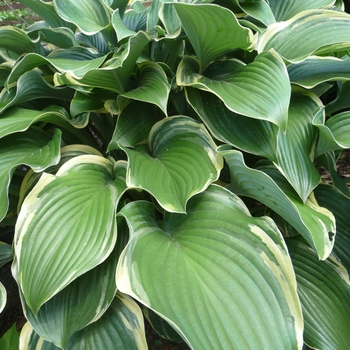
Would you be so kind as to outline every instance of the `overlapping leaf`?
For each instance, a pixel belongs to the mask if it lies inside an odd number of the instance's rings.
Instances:
[[[189,86],[204,90],[212,93],[219,97],[231,111],[255,119],[266,120],[275,124],[285,131],[288,117],[288,111],[291,89],[286,67],[280,57],[274,51],[270,51],[259,54],[252,63],[245,65],[235,60],[221,61],[217,62],[210,67],[203,75],[199,74],[199,64],[197,60],[191,57],[185,57],[178,67],[177,78],[177,84],[180,86]]]
[[[61,132],[57,129],[52,139],[48,134],[41,130],[36,128],[31,128],[25,133],[18,133],[0,139],[0,156],[1,160],[0,165],[0,222],[6,214],[9,205],[8,194],[8,190],[13,173],[17,166],[24,164],[29,166],[36,171],[41,171],[50,166],[58,163],[60,155]]]
[[[270,169],[268,174],[264,171],[247,167],[244,163],[242,154],[239,151],[220,149],[230,169],[231,179],[230,189],[238,195],[250,197],[266,205],[277,213],[300,233],[304,237],[317,253],[320,259],[326,259],[331,252],[334,244],[334,240],[330,239],[329,232],[335,235],[335,220],[331,212],[317,205],[317,202],[313,201],[311,196],[304,204],[296,195],[285,180],[280,176],[276,170]]]
[[[63,165],[55,176],[44,173],[39,182],[25,199],[18,217],[14,241],[15,260],[14,271],[19,271],[17,280],[27,304],[35,315],[43,304],[54,296],[75,279],[104,261],[112,251],[116,240],[116,233],[115,211],[118,200],[125,189],[125,163],[120,163],[114,170],[114,165],[108,160],[102,157],[93,155],[83,155],[74,158]]]
[[[332,253],[342,264],[350,274],[350,257],[349,253],[350,245],[350,235],[349,228],[350,222],[349,218],[350,202],[350,192],[348,197],[339,191],[336,187],[324,184],[319,186],[315,189],[315,195],[318,203],[332,212],[336,219],[336,234],[334,246]]]
[[[0,281],[0,313],[2,312],[6,305],[7,299],[7,293],[5,288],[4,286]]]
[[[204,190],[212,182],[216,180],[223,165],[222,158],[216,151],[216,146],[203,125],[188,117],[178,116],[179,117],[166,118],[156,124],[151,130],[148,141],[148,146],[138,146],[133,149],[122,147],[128,156],[129,162],[127,176],[127,183],[129,187],[145,189],[155,197],[162,207],[171,212],[185,212],[188,199],[195,194]]]
[[[284,1],[276,0],[269,0],[269,5],[277,21],[283,21],[287,20],[301,12],[308,10],[322,8],[331,7],[335,2],[335,0],[311,0],[307,1],[299,0],[282,0]]]
[[[0,267],[4,265],[8,262],[12,260],[12,246],[3,242],[0,241]]]
[[[282,237],[273,222],[266,218],[252,218],[240,198],[220,187],[212,186],[205,191],[191,198],[187,208],[187,215],[173,213],[166,216],[165,221],[159,221],[151,202],[133,202],[123,208],[120,213],[125,216],[131,229],[131,238],[121,257],[117,271],[117,283],[118,289],[131,295],[162,316],[176,329],[193,349],[227,349],[231,348],[244,349],[260,348],[273,349],[296,349],[301,347],[303,327],[300,308],[296,293],[296,288],[293,271]]]
[[[116,349],[128,349],[133,350],[146,349],[147,345],[144,330],[144,323],[141,310],[137,304],[129,297],[118,293],[111,305],[100,319],[75,334],[71,339],[66,348],[68,350],[78,350],[84,348],[84,350]],[[21,332],[20,341],[24,349],[33,350],[56,350],[60,349],[50,342],[46,341],[37,334],[27,321]]]
[[[203,4],[199,5],[180,3],[173,4],[180,19],[183,28],[186,33],[188,38],[192,44],[200,64],[200,73],[202,73],[211,62],[222,57],[226,54],[239,48],[243,49],[247,49],[252,45],[253,35],[251,31],[247,28],[242,27],[232,12],[220,6],[209,4]]]
[[[331,256],[325,261],[319,261],[317,256],[314,253],[306,244],[301,241],[290,238],[287,242],[296,275],[298,287],[298,293],[303,311],[303,316],[305,321],[304,338],[305,343],[315,349],[346,349],[350,341],[350,335],[349,331],[350,321],[350,286],[349,275],[341,263]]]
[[[295,16],[289,20],[284,22],[278,22],[269,26],[265,32],[260,36],[257,48],[259,53],[268,50],[272,48],[278,52],[282,57],[291,62],[300,62],[316,52],[329,53],[339,50],[345,50],[350,48],[350,33],[348,29],[350,22],[350,15],[343,12],[318,9],[320,10],[311,10],[300,12]]]
[[[53,3],[55,7],[57,14],[63,19],[68,22],[74,23],[83,33],[90,34],[94,34],[101,31],[106,28],[109,24],[111,15],[110,10],[106,4],[102,1],[86,0],[54,0]]]

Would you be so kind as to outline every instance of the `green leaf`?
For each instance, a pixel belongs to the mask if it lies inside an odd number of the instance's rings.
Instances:
[[[40,307],[75,279],[104,261],[109,255],[113,249],[117,237],[115,217],[115,211],[119,198],[125,189],[125,163],[117,163],[116,170],[110,161],[102,157],[94,155],[83,155],[71,159],[62,166],[55,176],[44,173],[39,181],[24,201],[18,217],[14,240],[15,268],[18,272],[17,281],[21,288],[25,301],[36,316]],[[65,223],[63,230],[61,222]]]
[[[176,117],[166,118],[154,125],[149,135],[148,146],[139,146],[132,149],[121,147],[127,154],[129,161],[127,176],[127,183],[128,187],[142,188],[152,194],[164,209],[173,212],[185,212],[188,199],[195,194],[204,190],[212,182],[216,180],[223,165],[222,158],[216,151],[216,146],[203,125],[188,117],[178,116]]]
[[[76,78],[69,72],[61,74],[56,73],[54,77],[55,85],[66,85],[76,87],[85,87],[89,88],[93,87],[100,88],[120,94],[129,90],[130,78],[136,62],[143,50],[150,40],[150,38],[145,32],[139,32],[134,36],[130,37],[127,44],[124,46],[101,68],[90,69],[83,77]]]
[[[302,62],[288,66],[288,71],[291,82],[300,86],[310,89],[322,83],[329,81],[340,80],[342,81],[350,79],[350,59],[346,58],[342,59],[334,57],[323,57],[311,56]]]
[[[0,241],[0,267],[4,265],[8,262],[12,260],[12,246],[3,242]]]
[[[5,288],[3,284],[0,281],[0,313],[2,312],[6,305],[7,301],[7,293]],[[1,339],[0,341],[1,343]]]
[[[165,117],[164,116],[157,107],[148,103],[136,101],[131,101],[121,112],[118,117],[116,126],[111,140],[106,150],[111,151],[119,148],[119,145],[127,147],[134,147],[135,145],[147,142],[148,136],[154,124],[155,124]],[[130,121],[138,128],[130,128]]]
[[[11,86],[9,90],[5,89],[0,93],[0,112],[2,112],[9,107],[22,104],[26,102],[38,99],[44,99],[44,98],[56,100],[71,101],[73,91],[66,87],[55,87],[48,83],[45,79],[39,72],[33,70],[25,73],[18,79],[17,84],[13,87]]]
[[[139,101],[146,102],[153,104],[157,106],[162,110],[165,115],[167,115],[167,110],[168,98],[171,86],[168,82],[167,77],[163,69],[156,63],[151,61],[147,61],[142,63],[138,66],[137,87],[134,89],[118,96],[118,102],[121,106],[123,99],[131,99]]]
[[[187,35],[195,51],[199,61],[201,74],[211,62],[224,56],[224,55],[237,49],[249,49],[253,41],[253,33],[247,28],[242,27],[233,13],[225,8],[216,5],[208,4],[203,4],[199,5],[195,4],[177,3],[173,3],[179,17],[183,28]]]
[[[313,164],[314,154],[313,154],[317,138],[317,132],[312,122],[316,111],[322,106],[322,102],[314,94],[303,91],[299,92],[297,91],[292,94],[288,115],[288,121],[286,133],[279,131],[277,143],[277,161],[275,164],[281,172],[293,187],[303,201],[305,202],[312,190],[319,184],[320,176],[317,170]]]
[[[315,151],[315,155],[318,156],[331,151],[342,149],[350,148],[349,132],[350,130],[349,124],[350,116],[350,112],[346,111],[333,116],[325,122],[324,109],[320,109],[318,113],[314,117],[313,123],[319,130],[319,136]]]
[[[118,244],[114,250],[105,261],[91,270],[76,279],[61,291],[41,306],[36,317],[26,305],[22,297],[22,303],[26,317],[38,334],[45,339],[52,342],[63,349],[65,349],[69,340],[76,332],[81,330],[90,324],[97,321],[106,311],[113,300],[116,292],[115,276],[117,263],[121,250]]]
[[[88,34],[94,34],[101,31],[110,24],[110,20],[111,14],[109,8],[103,1],[87,0],[52,0],[58,15],[63,19],[68,22],[74,23],[83,33]]]
[[[47,64],[52,65],[55,69],[61,73],[65,73],[69,72],[75,78],[81,78],[89,71],[95,68],[99,68],[105,59],[105,56],[96,57],[96,55],[92,55],[87,49],[76,47],[69,49],[56,51],[50,56],[44,57],[37,54],[31,53],[28,54],[14,66],[8,79],[6,82],[7,86],[19,79],[24,73],[37,67]]]
[[[141,310],[137,304],[128,296],[118,293],[111,305],[100,319],[74,334],[68,344],[66,349],[75,350],[127,349],[133,350],[146,349],[147,345],[144,332],[144,323]],[[37,335],[28,321],[23,328],[21,335],[21,343],[29,350],[57,350],[60,349]]]
[[[298,293],[302,307],[305,323],[304,336],[304,340],[307,345],[316,349],[346,349],[350,341],[350,335],[349,331],[350,321],[350,286],[349,275],[341,264],[332,255],[325,261],[319,261],[318,258],[310,248],[301,241],[293,239],[287,239],[288,248],[293,264],[296,275],[298,287]]]
[[[15,27],[9,26],[0,27],[0,50],[7,50],[16,54],[19,56],[25,53],[32,52],[37,53],[41,55],[45,55],[45,50],[39,42],[33,42],[26,33],[22,30]]]
[[[350,245],[350,234],[349,230],[350,224],[349,216],[350,204],[350,196],[347,196],[335,187],[330,185],[320,184],[315,190],[315,195],[318,203],[331,211],[335,217],[336,221],[336,236],[334,246],[332,253],[341,263],[347,270],[350,275],[350,257],[349,253]]]
[[[247,152],[265,157],[273,161],[276,161],[278,127],[270,122],[264,120],[249,118],[230,111],[218,97],[210,93],[193,88],[186,88],[186,96],[188,101],[200,117],[215,138],[225,143],[229,144]]]
[[[5,217],[9,204],[8,195],[8,191],[12,176],[17,166],[24,164],[29,166],[36,172],[42,171],[47,167],[58,163],[60,154],[61,133],[57,128],[52,139],[47,133],[39,129],[33,127],[25,133],[17,133],[0,139],[0,180],[0,221]],[[16,148],[12,146],[16,144]]]
[[[3,349],[11,349],[15,350],[19,349],[19,333],[16,328],[16,323],[14,323],[10,329],[0,338],[0,348]]]
[[[284,1],[276,0],[269,0],[268,2],[271,9],[277,21],[283,21],[287,20],[303,11],[314,9],[330,7],[334,4],[335,0],[310,0],[306,1],[302,0],[282,0]]]
[[[285,59],[291,62],[297,63],[302,61],[317,51],[324,53],[331,53],[337,50],[342,50],[350,48],[350,33],[348,29],[350,22],[350,15],[342,12],[321,9],[319,10],[311,10],[300,12],[295,16],[289,20],[284,22],[278,22],[269,26],[265,32],[259,38],[257,49],[259,53],[273,48],[280,55]]]
[[[300,200],[282,176],[278,176],[276,170],[270,170],[269,173],[263,172],[267,169],[252,169],[246,166],[243,159],[242,153],[234,150],[226,150],[222,147],[220,150],[230,168],[231,182],[228,188],[238,195],[249,197],[254,199],[266,205],[277,213],[300,233],[317,253],[320,259],[326,259],[331,252],[335,241],[329,236],[329,232],[335,234],[335,220],[331,212],[319,206],[315,200],[311,197],[307,200],[305,204]],[[271,175],[275,175],[272,179]]]
[[[119,290],[132,296],[167,320],[181,335],[193,349],[289,349],[301,348],[303,324],[299,302],[297,298],[294,274],[282,236],[271,220],[267,218],[252,218],[240,198],[220,187],[212,186],[205,191],[191,198],[187,207],[187,215],[171,213],[167,215],[164,221],[159,221],[154,208],[150,202],[133,202],[124,207],[120,213],[127,219],[130,230],[130,240],[120,259],[117,270],[117,285]]]
[[[211,65],[203,75],[198,74],[199,70],[198,61],[190,57],[185,57],[179,65],[177,75],[177,84],[180,86],[189,86],[213,93],[223,101],[228,109],[239,114],[256,119],[265,120],[274,123],[284,131],[286,127],[288,116],[288,111],[291,89],[286,67],[280,57],[274,51],[270,51],[259,54],[252,63],[245,65],[237,60],[219,61]]]
[[[48,3],[40,0],[20,0],[18,1],[33,11],[39,16],[52,28],[63,27],[69,28],[74,31],[75,26],[63,20],[56,12],[52,2]]]
[[[111,21],[114,29],[117,35],[118,41],[120,41],[124,39],[135,35],[137,33],[133,30],[130,30],[123,21],[120,14],[120,13],[118,9],[113,12]]]

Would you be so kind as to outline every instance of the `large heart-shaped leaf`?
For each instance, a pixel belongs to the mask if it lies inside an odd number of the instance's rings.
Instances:
[[[18,271],[17,281],[29,307],[36,316],[41,305],[50,299],[75,279],[104,261],[109,255],[113,249],[117,237],[115,217],[115,211],[119,198],[125,189],[125,163],[117,163],[116,170],[110,161],[102,157],[94,155],[83,155],[71,159],[62,166],[55,176],[44,173],[40,180],[23,202],[17,221],[14,242],[15,261],[14,270]]]
[[[60,156],[61,133],[57,128],[52,139],[48,134],[41,130],[33,127],[24,133],[17,133],[0,139],[0,180],[0,222],[6,214],[9,205],[8,194],[8,190],[13,173],[17,166],[25,164],[31,167],[34,171],[39,172],[50,166],[58,163]]]
[[[349,49],[350,45],[350,31],[348,30],[350,22],[350,15],[339,11],[323,10],[321,9],[317,10],[311,10],[300,12],[295,16],[286,22],[278,22],[269,26],[265,32],[260,36],[257,48],[259,53],[274,48],[282,57],[291,62],[298,62],[302,61],[317,51],[325,53],[331,53],[337,50]]]
[[[329,232],[335,235],[335,221],[331,212],[319,206],[310,199],[304,204],[297,196],[282,176],[278,176],[277,170],[270,170],[268,174],[261,170],[248,168],[245,164],[241,153],[234,150],[228,150],[223,147],[220,150],[230,168],[231,182],[229,188],[238,195],[250,197],[266,205],[277,213],[300,233],[304,237],[317,253],[320,259],[326,259],[332,251],[334,240],[329,236]],[[275,175],[272,179],[271,174]]]
[[[144,330],[144,324],[142,312],[138,304],[128,296],[118,293],[110,306],[101,318],[95,322],[89,325],[82,330],[75,333],[69,342],[66,348],[68,350],[80,350],[123,349],[134,350],[147,349],[147,345]],[[60,350],[52,343],[46,341],[37,334],[28,321],[21,330],[20,341],[24,349],[33,350]]]
[[[22,303],[26,317],[38,334],[45,339],[64,349],[72,335],[99,319],[106,311],[114,298],[116,291],[115,276],[118,259],[122,248],[117,245],[115,249],[105,261],[91,270],[79,277],[41,306],[36,317],[27,306],[24,299],[22,297]]]
[[[63,19],[68,22],[74,23],[83,33],[89,34],[93,34],[101,31],[109,25],[111,15],[110,10],[106,4],[102,1],[88,0],[54,0],[53,2],[58,15]]]
[[[216,151],[216,146],[203,125],[188,117],[179,116],[170,118],[166,118],[156,124],[151,130],[148,141],[148,146],[138,146],[133,149],[122,147],[128,156],[129,162],[127,176],[127,186],[144,189],[151,193],[166,210],[173,212],[185,212],[188,199],[195,194],[204,190],[212,182],[216,180],[223,165],[222,158]]]
[[[222,57],[226,54],[240,48],[245,49],[249,48],[252,44],[253,40],[253,35],[250,29],[242,27],[233,13],[225,8],[216,5],[208,4],[197,4],[175,3],[173,4],[180,19],[182,26],[196,53],[200,64],[200,68],[199,73],[202,73],[211,62]]]
[[[235,60],[222,61],[212,64],[203,75],[199,74],[199,63],[195,58],[189,57],[185,57],[179,65],[177,75],[177,84],[180,86],[188,86],[204,90],[212,93],[219,97],[231,111],[255,119],[266,120],[275,124],[285,131],[288,117],[288,111],[291,89],[286,67],[280,57],[274,51],[270,51],[259,54],[252,63],[246,65]]]
[[[165,221],[159,221],[154,208],[150,202],[133,202],[124,207],[120,213],[125,216],[130,227],[130,240],[120,259],[117,270],[117,285],[118,289],[132,296],[165,318],[182,336],[193,349],[227,349],[232,348],[243,349],[301,349],[303,324],[293,271],[283,239],[277,228],[269,218],[252,218],[243,203],[237,196],[218,186],[211,186],[206,191],[191,198],[187,207],[187,215],[173,213],[166,216]]]
[[[302,307],[305,322],[304,337],[305,343],[315,349],[346,349],[350,341],[350,335],[349,331],[350,323],[350,285],[349,276],[343,265],[331,255],[326,261],[319,261],[317,256],[306,244],[299,240],[293,239],[288,239],[287,244],[296,275],[298,287],[298,293]]]

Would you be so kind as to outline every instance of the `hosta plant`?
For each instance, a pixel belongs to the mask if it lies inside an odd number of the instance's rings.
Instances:
[[[1,265],[12,260],[12,274],[17,281],[26,323],[20,334],[19,349],[147,349],[144,316],[163,337],[186,342],[192,350],[299,349],[306,348],[347,350],[350,343],[349,220],[350,194],[346,179],[337,175],[336,162],[350,146],[350,56],[350,17],[339,0],[160,1],[127,4],[127,0],[21,0],[44,20],[24,29],[0,27],[0,216],[2,232],[14,232],[13,246],[0,244]],[[0,307],[6,305],[6,290],[0,285]],[[329,171],[328,183],[321,181],[320,167]]]

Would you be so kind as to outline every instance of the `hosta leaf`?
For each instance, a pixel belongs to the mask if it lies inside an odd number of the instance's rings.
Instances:
[[[68,350],[83,350],[120,349],[136,350],[146,349],[147,345],[144,332],[144,323],[141,310],[137,304],[129,297],[122,294],[118,293],[111,305],[99,320],[86,327],[82,330],[74,334],[66,348]],[[29,323],[26,323],[21,333],[20,341],[24,349],[33,350],[58,350],[59,348],[38,336]]]
[[[45,55],[45,50],[40,43],[32,41],[26,33],[22,30],[18,28],[10,26],[4,26],[0,28],[0,50],[7,50],[16,54],[19,56],[25,53],[32,52],[39,53],[37,54]]]
[[[219,97],[231,111],[255,119],[266,120],[275,124],[284,131],[286,127],[291,89],[286,67],[280,57],[272,51],[259,54],[253,62],[245,66],[234,60],[216,62],[202,75],[198,74],[199,70],[198,63],[194,58],[189,57],[185,57],[179,66],[177,74],[177,84],[180,86],[189,86],[204,90],[212,93]]]
[[[37,99],[41,99],[46,98],[56,100],[54,99],[66,101],[71,100],[73,91],[66,87],[55,87],[48,83],[40,73],[34,70],[24,73],[18,80],[16,86],[12,87],[8,90],[3,90],[0,95],[0,112],[2,112],[9,107],[22,104],[22,103]]]
[[[221,141],[234,146],[247,152],[265,157],[273,161],[276,161],[278,126],[264,120],[249,118],[230,111],[218,97],[210,93],[193,88],[186,88],[186,95],[189,102],[193,108],[198,114],[214,137]]]
[[[29,8],[42,18],[49,26],[53,28],[62,27],[71,28],[74,32],[75,26],[63,20],[56,12],[52,2],[47,3],[40,0],[20,0],[19,2]]]
[[[243,203],[237,196],[218,186],[211,186],[206,191],[191,198],[188,204],[187,215],[171,213],[161,222],[156,218],[155,209],[150,202],[133,202],[124,207],[120,213],[126,217],[131,231],[130,240],[120,259],[117,270],[117,285],[119,290],[134,297],[166,319],[182,336],[193,349],[227,349],[231,348],[244,349],[260,348],[271,349],[296,349],[301,347],[303,326],[293,271],[282,237],[270,218],[252,218]]]
[[[230,189],[238,195],[249,197],[254,199],[266,205],[277,213],[300,233],[304,237],[317,253],[320,259],[326,259],[333,249],[334,240],[329,236],[329,232],[334,235],[335,231],[335,221],[331,212],[317,205],[317,203],[310,198],[304,205],[301,201],[283,178],[276,176],[272,177],[264,171],[250,168],[245,165],[242,154],[234,150],[226,150],[221,147],[221,152],[230,169],[231,179]],[[274,175],[278,172],[274,170]]]
[[[306,88],[311,89],[317,85],[328,81],[341,80],[350,80],[350,58],[341,59],[334,57],[323,57],[311,56],[299,64],[293,64],[288,67],[288,71],[291,82]]]
[[[137,33],[133,30],[129,29],[123,21],[120,14],[119,10],[118,9],[113,12],[111,21],[114,29],[117,35],[118,41],[120,41],[124,39],[132,36],[136,34]]]
[[[180,19],[182,26],[194,48],[200,64],[200,73],[202,73],[211,62],[222,57],[226,54],[240,48],[247,49],[252,45],[253,35],[250,29],[242,27],[233,13],[225,8],[216,5],[208,4],[195,4],[175,3],[173,4]]]
[[[136,101],[131,101],[121,112],[118,117],[117,123],[111,140],[108,146],[108,152],[119,148],[119,145],[127,147],[133,147],[138,144],[147,142],[149,133],[153,126],[155,124],[159,121],[164,118],[164,116],[157,107],[148,103]],[[135,125],[137,125],[137,128],[130,128],[130,120]]]
[[[341,83],[338,83],[338,90],[336,98],[332,101],[327,104],[326,107],[326,113],[327,115],[331,115],[339,111],[344,111],[344,110],[349,108],[350,106],[350,102],[348,96],[349,96],[350,88],[350,81],[345,81]]]
[[[349,216],[350,204],[350,192],[348,197],[335,187],[323,184],[318,186],[315,190],[315,195],[318,203],[332,212],[336,219],[336,236],[334,246],[332,253],[344,266],[350,274],[350,257],[349,253],[350,245],[350,234],[349,230],[350,224]]]
[[[12,246],[3,242],[0,241],[0,267],[4,265],[8,262],[12,260]]]
[[[146,24],[147,18],[149,11],[149,7],[144,7],[141,2],[135,2],[131,4],[129,9],[124,13],[123,18],[123,22],[125,23],[126,27],[135,32],[136,33],[141,30],[146,32]]]
[[[0,313],[2,312],[6,305],[7,299],[7,293],[5,288],[4,286],[0,281]]]
[[[307,1],[299,0],[282,0],[284,1],[276,0],[269,0],[268,2],[271,9],[277,21],[282,21],[287,20],[292,17],[303,11],[314,9],[330,7],[335,3],[335,0],[311,0]]]
[[[37,122],[49,122],[67,129],[71,130],[75,128],[84,128],[88,122],[88,117],[86,114],[82,114],[71,120],[68,114],[63,108],[53,106],[40,111],[15,107],[7,110],[1,114],[0,121],[0,138],[1,138],[7,135],[26,130],[33,124]]]
[[[325,118],[323,108],[314,117],[313,123],[319,130],[319,137],[315,151],[315,155],[318,156],[327,152],[334,151],[334,150],[350,148],[350,143],[349,134],[350,128],[349,123],[350,117],[350,113],[346,111],[333,116],[324,122]]]
[[[73,48],[62,51],[62,55],[60,57],[59,52],[55,52],[55,55],[46,57],[41,56],[37,54],[31,53],[28,54],[14,66],[6,83],[8,85],[14,82],[22,76],[26,72],[42,65],[50,64],[57,70],[62,73],[70,72],[74,78],[82,78],[89,70],[100,67],[105,59],[105,56],[97,57],[91,54],[88,50],[81,48]]]
[[[23,133],[17,133],[0,139],[0,180],[0,222],[6,214],[9,205],[8,196],[8,190],[13,173],[17,166],[24,164],[28,165],[36,172],[42,171],[47,167],[58,163],[60,154],[61,133],[57,128],[52,140],[50,136],[40,129],[32,128]]]
[[[162,4],[158,13],[159,13],[159,17],[161,20],[163,24],[167,34],[167,37],[172,38],[178,37],[180,35],[181,31],[181,24],[178,17],[175,7],[171,4],[162,3]]]
[[[320,100],[315,95],[296,92],[292,94],[288,115],[288,123],[286,133],[279,132],[278,136],[277,159],[276,165],[281,172],[293,187],[303,201],[305,202],[312,190],[319,184],[320,176],[317,170],[313,164],[313,153],[317,137],[317,133],[312,123],[315,112],[322,104]]]
[[[298,287],[298,293],[302,307],[305,322],[304,337],[305,343],[315,349],[346,349],[350,341],[350,335],[349,331],[350,323],[350,286],[349,275],[341,264],[332,255],[325,261],[319,261],[317,257],[311,249],[301,241],[290,239],[287,242],[289,251],[293,264],[296,275]]]
[[[348,29],[350,22],[350,15],[342,12],[321,9],[319,10],[310,10],[301,12],[286,22],[278,22],[269,26],[265,32],[260,36],[257,48],[259,53],[272,48],[285,59],[291,62],[298,62],[302,61],[314,53],[321,49],[325,53],[331,53],[338,49],[348,49],[350,46],[350,33]]]
[[[99,319],[108,308],[114,298],[116,291],[115,276],[116,268],[121,249],[117,246],[108,258],[102,263],[86,273],[79,277],[43,305],[42,305],[36,317],[26,305],[23,298],[22,303],[26,317],[39,335],[65,350],[67,343],[73,334]]]
[[[185,212],[188,199],[195,194],[204,190],[212,182],[216,180],[223,165],[222,158],[216,151],[216,146],[204,126],[189,117],[179,116],[170,118],[166,118],[156,124],[151,130],[148,141],[148,146],[139,146],[134,149],[122,148],[127,154],[129,161],[127,176],[127,186],[144,189],[153,195],[166,210],[173,212]]]
[[[163,69],[156,63],[149,61],[140,64],[138,68],[138,72],[137,87],[134,89],[123,94],[118,96],[119,105],[121,105],[123,99],[131,99],[135,100],[149,103],[154,104],[160,108],[166,116],[167,112],[168,97],[171,87],[167,80],[167,77]]]
[[[107,63],[101,68],[90,69],[84,76],[77,79],[70,73],[58,74],[57,72],[54,77],[55,85],[81,86],[89,88],[94,87],[100,88],[118,93],[128,92],[130,83],[129,79],[135,64],[141,53],[150,40],[150,38],[145,32],[140,32],[137,34],[129,38],[128,43]]]
[[[14,240],[15,264],[18,274],[17,280],[27,304],[36,316],[40,307],[75,279],[104,261],[110,254],[116,241],[116,233],[115,212],[117,203],[125,188],[125,164],[121,163],[114,171],[113,163],[102,157],[94,155],[83,155],[74,158],[64,164],[55,176],[45,173],[24,201],[18,217]],[[64,220],[64,231],[61,224]]]
[[[109,25],[110,19],[111,14],[107,5],[103,1],[87,0],[53,0],[57,13],[60,17],[68,22],[74,23],[83,33],[90,34],[94,34],[97,32],[99,32]]]
[[[78,91],[76,91],[70,105],[70,113],[72,117],[75,117],[83,113],[88,112],[105,113],[108,111],[105,107],[105,103],[97,98],[96,97],[95,99],[93,94],[85,94]]]

